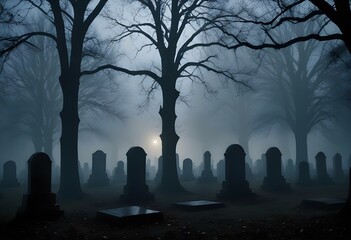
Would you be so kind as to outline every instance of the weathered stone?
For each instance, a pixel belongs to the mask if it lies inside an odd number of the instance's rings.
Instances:
[[[263,181],[261,188],[266,191],[275,191],[279,192],[284,191],[288,191],[291,189],[290,186],[282,175],[281,172],[281,157],[282,155],[279,149],[275,147],[272,147],[267,150],[266,154],[266,158],[267,174]]]
[[[204,170],[203,170],[201,175],[198,179],[198,182],[201,183],[213,183],[217,182],[217,178],[213,176],[213,173],[211,167],[211,153],[208,151],[207,150],[204,154]]]

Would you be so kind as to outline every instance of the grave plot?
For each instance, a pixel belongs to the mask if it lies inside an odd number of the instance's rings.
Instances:
[[[174,204],[174,206],[179,208],[182,209],[191,211],[206,210],[215,209],[219,208],[224,207],[224,203],[222,202],[211,201],[205,200],[194,200],[196,201],[179,202]]]
[[[336,198],[310,198],[312,199],[307,199],[303,200],[301,205],[305,207],[313,208],[318,209],[325,210],[329,210],[340,209],[345,205],[346,201],[347,200]]]
[[[129,206],[127,207],[116,208],[114,209],[101,210],[97,212],[97,219],[102,220],[110,220],[115,221],[119,223],[132,223],[136,222],[141,223],[147,223],[153,221],[161,221],[163,218],[163,213],[159,211],[153,210],[138,206]]]

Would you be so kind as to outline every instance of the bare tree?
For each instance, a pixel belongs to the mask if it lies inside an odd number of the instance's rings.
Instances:
[[[256,36],[265,36],[258,40],[257,37],[252,38],[248,38],[249,34],[246,30],[241,36],[233,36],[238,43],[236,47],[245,46],[252,49],[272,48],[279,49],[287,47],[295,43],[313,39],[320,41],[341,40],[345,45],[351,54],[351,31],[349,25],[351,18],[351,2],[348,0],[265,0],[261,1],[253,0],[248,0],[240,17],[243,24]],[[308,22],[317,20],[323,22],[319,29],[312,29],[315,31],[305,33],[283,41],[274,37],[271,33],[280,28],[290,24],[300,25],[304,26]]]
[[[261,119],[262,124],[279,122],[286,124],[294,134],[296,146],[296,167],[302,161],[308,161],[308,149],[307,138],[309,133],[319,127],[325,127],[327,122],[334,118],[333,111],[333,103],[335,103],[334,90],[340,82],[331,80],[338,77],[338,73],[330,71],[328,53],[317,41],[310,41],[299,43],[286,49],[266,51],[259,72],[259,79],[265,80],[260,84],[262,92],[262,98],[268,101],[270,107],[266,108]],[[300,26],[292,26],[283,31],[276,32],[276,35],[285,36],[289,38],[293,38],[297,35],[310,31],[319,24],[311,23],[303,28]]]
[[[237,82],[233,73],[216,65],[216,55],[206,52],[211,48],[230,49],[231,45],[221,36],[228,35],[226,27],[234,20],[235,15],[228,10],[228,1],[198,0],[141,0],[137,1],[129,1],[139,8],[132,17],[133,21],[129,23],[112,16],[107,16],[121,31],[114,40],[119,41],[131,37],[141,37],[143,42],[139,49],[138,53],[152,49],[157,51],[157,60],[147,67],[139,70],[108,65],[82,73],[89,74],[104,69],[113,69],[134,76],[144,76],[153,79],[148,96],[151,96],[153,90],[160,87],[162,91],[163,103],[159,111],[162,121],[162,132],[160,136],[162,140],[163,171],[159,191],[164,192],[175,192],[184,191],[178,180],[176,161],[176,148],[179,137],[176,132],[175,127],[176,115],[175,108],[180,92],[176,85],[184,78],[207,87],[206,78],[203,73],[207,71]]]
[[[68,0],[64,1],[50,0],[27,0],[25,1],[20,1],[14,10],[23,11],[36,11],[46,16],[47,21],[51,23],[55,33],[45,32],[40,31],[36,32],[28,32],[24,34],[12,35],[5,35],[0,38],[0,57],[5,60],[12,51],[22,44],[29,44],[29,39],[35,36],[40,36],[50,38],[56,43],[60,66],[60,71],[59,82],[62,90],[63,102],[61,114],[62,129],[60,141],[61,145],[61,173],[59,195],[62,199],[78,198],[83,197],[79,180],[78,167],[78,151],[77,147],[78,139],[78,128],[79,124],[78,105],[79,86],[82,70],[83,49],[87,42],[96,40],[87,37],[87,33],[92,24],[106,4],[108,0],[91,1],[91,0],[78,1]],[[20,16],[28,16],[23,14]]]
[[[61,90],[58,80],[60,72],[58,55],[55,49],[54,43],[51,39],[38,37],[34,37],[29,41],[34,47],[21,46],[8,60],[4,70],[4,73],[10,85],[11,97],[8,102],[8,108],[12,108],[8,117],[12,119],[10,126],[5,126],[2,132],[11,131],[21,135],[25,134],[31,137],[36,152],[43,151],[52,157],[53,147],[61,128],[58,116],[61,108],[62,110],[62,97]],[[121,113],[115,105],[116,97],[111,97],[111,93],[105,90],[110,88],[109,81],[97,81],[93,78],[103,79],[108,77],[98,73],[97,75],[86,77],[82,80],[79,92],[78,112],[82,121],[79,130],[86,129],[90,131],[97,129],[87,129],[88,119],[84,118],[90,112],[98,112],[107,113],[117,117],[122,117]],[[50,25],[46,23],[44,18],[33,20],[33,24],[29,27],[29,31],[43,31],[50,32]],[[83,59],[83,66],[95,66],[94,61],[102,62],[112,58],[112,56],[105,56],[105,60]],[[15,126],[18,130],[14,131]]]

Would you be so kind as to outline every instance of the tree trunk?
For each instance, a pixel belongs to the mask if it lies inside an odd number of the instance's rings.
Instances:
[[[175,111],[176,101],[180,93],[174,87],[162,88],[163,96],[163,108],[161,105],[159,113],[161,117],[162,121],[162,132],[160,136],[162,142],[162,146],[163,168],[161,182],[157,190],[163,193],[176,193],[187,192],[180,184],[177,172],[176,157],[176,147],[179,137],[176,133],[175,128],[175,122],[177,117]]]
[[[298,174],[299,164],[300,162],[304,161],[308,162],[308,158],[307,143],[307,133],[306,133],[302,131],[300,132],[295,132],[296,151],[296,163],[295,161],[296,167],[296,174]]]
[[[60,183],[60,189],[59,187],[58,197],[63,200],[81,199],[83,195],[81,188],[79,177],[78,166],[78,127],[79,125],[78,106],[79,77],[63,78],[60,80],[63,96],[63,107],[60,114],[62,125],[62,131],[60,140],[61,148],[60,150],[61,154]],[[73,75],[67,74],[68,77]]]

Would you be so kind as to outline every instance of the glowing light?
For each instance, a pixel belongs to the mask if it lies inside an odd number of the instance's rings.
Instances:
[[[153,144],[157,145],[156,144],[159,142],[157,140],[153,140]]]

